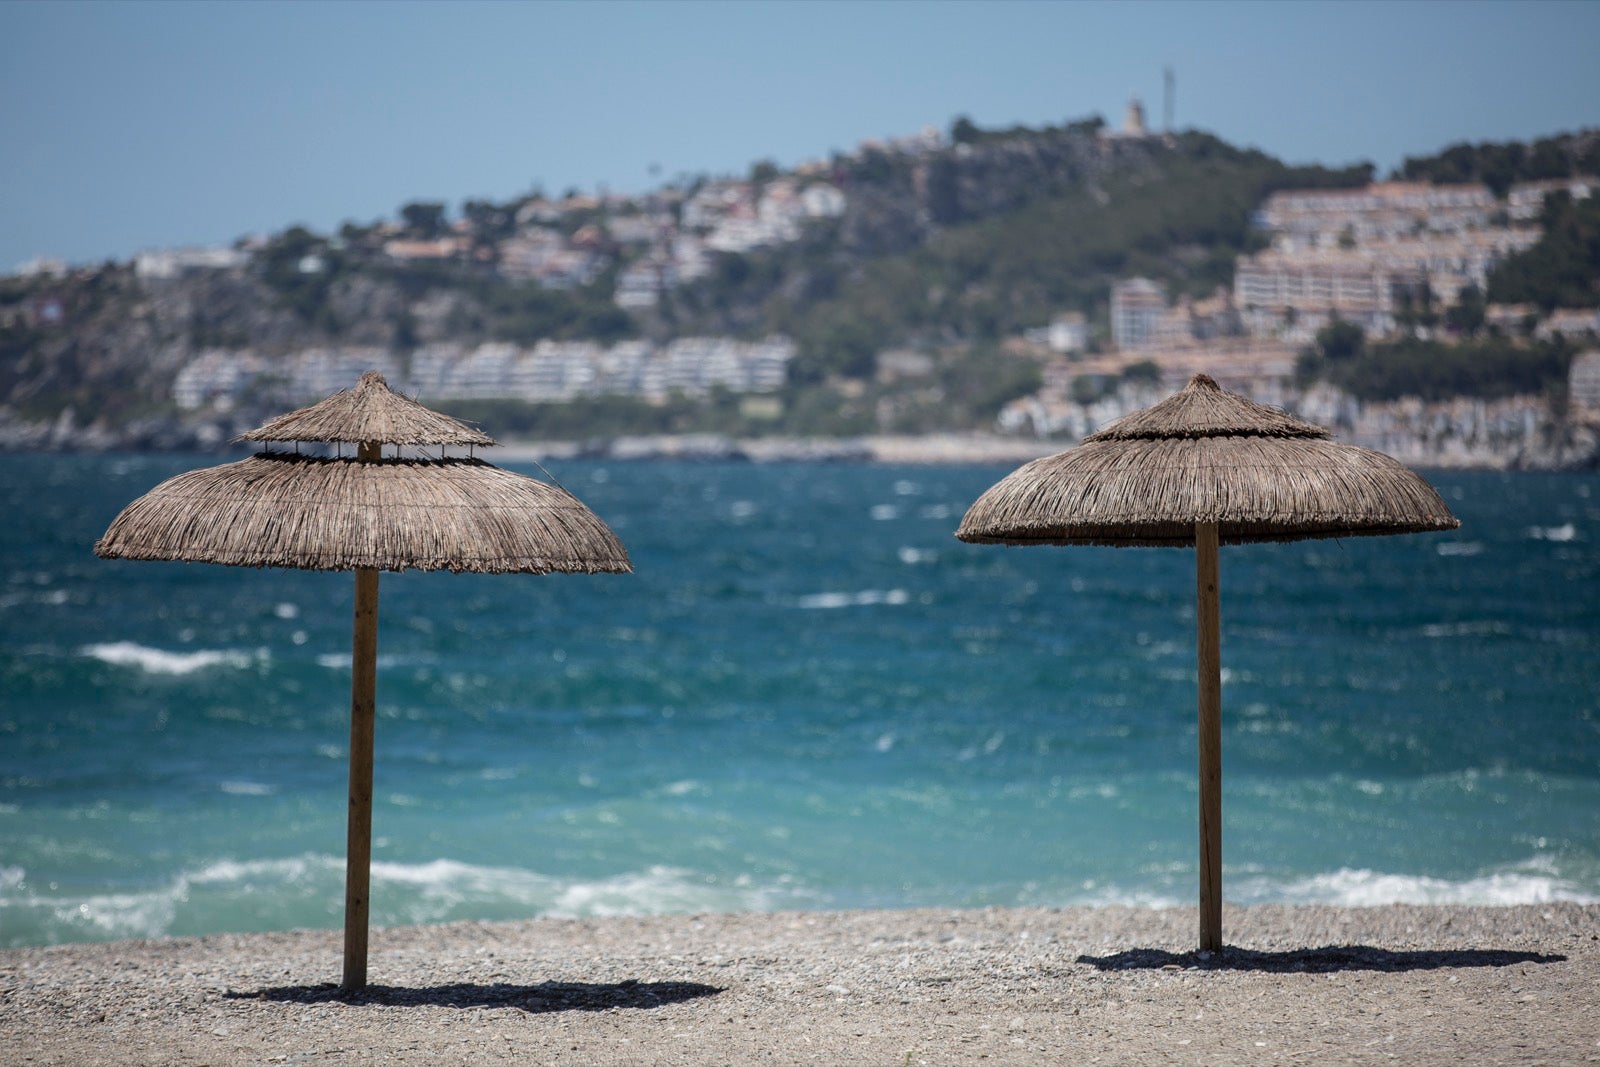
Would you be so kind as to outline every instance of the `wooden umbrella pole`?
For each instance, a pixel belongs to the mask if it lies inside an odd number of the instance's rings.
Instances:
[[[356,571],[352,681],[348,820],[343,989],[359,990],[366,985],[369,901],[375,705],[375,670],[377,631],[378,570],[362,568]]]
[[[379,572],[373,568],[356,569],[352,657],[351,717],[344,952],[342,989],[359,990],[366,986],[370,891],[371,821],[373,779],[377,628]],[[358,448],[358,462],[375,462],[381,458],[381,446],[374,442],[362,442]]]
[[[1196,523],[1198,663],[1199,877],[1200,950],[1219,951],[1223,948],[1221,926],[1222,896],[1221,857],[1220,612],[1217,523]]]

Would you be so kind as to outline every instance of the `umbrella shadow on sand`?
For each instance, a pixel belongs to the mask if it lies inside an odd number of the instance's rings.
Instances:
[[[619,1009],[650,1009],[718,994],[724,989],[702,983],[674,981],[652,982],[626,980],[614,983],[546,982],[531,985],[504,983],[462,983],[417,987],[369,985],[360,990],[349,990],[332,983],[275,987],[225,993],[226,999],[315,1004],[328,1003],[408,1007],[426,1006],[456,1008],[515,1008],[531,1014]]]
[[[1133,949],[1105,956],[1080,955],[1076,961],[1104,971],[1180,968],[1184,969],[1253,971],[1287,973],[1327,973],[1345,971],[1401,972],[1474,967],[1501,967],[1524,963],[1544,964],[1565,962],[1565,955],[1520,951],[1483,949],[1398,951],[1359,945],[1347,945],[1280,951],[1261,951],[1227,947],[1218,952],[1174,952],[1156,949]]]

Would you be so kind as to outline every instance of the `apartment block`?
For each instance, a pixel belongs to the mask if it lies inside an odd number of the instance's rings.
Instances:
[[[1600,351],[1589,351],[1575,357],[1569,371],[1569,402],[1573,408],[1600,416]]]
[[[1151,347],[1160,339],[1160,323],[1167,309],[1167,293],[1165,287],[1147,278],[1137,277],[1119,282],[1112,288],[1110,304],[1111,324],[1113,343],[1120,349],[1135,349]]]
[[[719,387],[736,394],[770,393],[782,388],[797,347],[790,338],[776,336],[752,343],[721,337],[683,337],[663,346],[636,339],[605,346],[593,342],[543,340],[531,348],[504,342],[489,342],[470,347],[453,343],[425,345],[413,352],[406,368],[387,350],[365,347],[314,348],[269,359],[249,350],[209,350],[180,370],[174,386],[173,398],[182,409],[229,408],[247,391],[267,384],[288,402],[310,402],[346,387],[367,370],[377,370],[401,390],[434,399],[511,399],[532,402],[564,402],[587,396],[618,395],[663,399],[674,393],[698,398]]]

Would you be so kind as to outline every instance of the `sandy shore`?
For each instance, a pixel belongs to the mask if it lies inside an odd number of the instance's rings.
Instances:
[[[1366,909],[1260,906],[1226,912],[1228,951],[1207,960],[1193,954],[1193,910],[1017,909],[802,913],[458,924],[374,931],[370,991],[352,998],[336,993],[340,940],[335,932],[304,932],[35,948],[0,952],[0,1062],[7,1064],[664,1064],[1497,1063],[1600,1063],[1600,905],[1555,904],[1509,908],[1393,907]]]

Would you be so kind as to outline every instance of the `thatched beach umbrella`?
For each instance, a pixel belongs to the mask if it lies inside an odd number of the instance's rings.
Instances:
[[[195,561],[241,566],[355,571],[350,778],[343,987],[359,990],[366,982],[378,571],[411,569],[485,573],[631,572],[627,553],[610,528],[565,489],[508,472],[474,458],[446,456],[444,446],[493,445],[489,436],[391,391],[380,374],[367,373],[354,388],[269,422],[241,439],[259,442],[304,442],[354,445],[355,456],[309,456],[267,449],[245,460],[183,474],[158,485],[122,511],[94,548],[104,558]],[[439,445],[441,458],[405,458],[400,451]]]
[[[1219,543],[1286,541],[1449,530],[1460,526],[1437,493],[1423,480],[1387,455],[1331,441],[1328,431],[1220,388],[1211,378],[1200,373],[1179,393],[1088,436],[1080,447],[1031,462],[992,486],[968,510],[955,535],[966,542],[1019,545],[1195,546],[1197,554],[1199,730],[1200,949],[1221,949],[1220,647],[1217,550]]]

